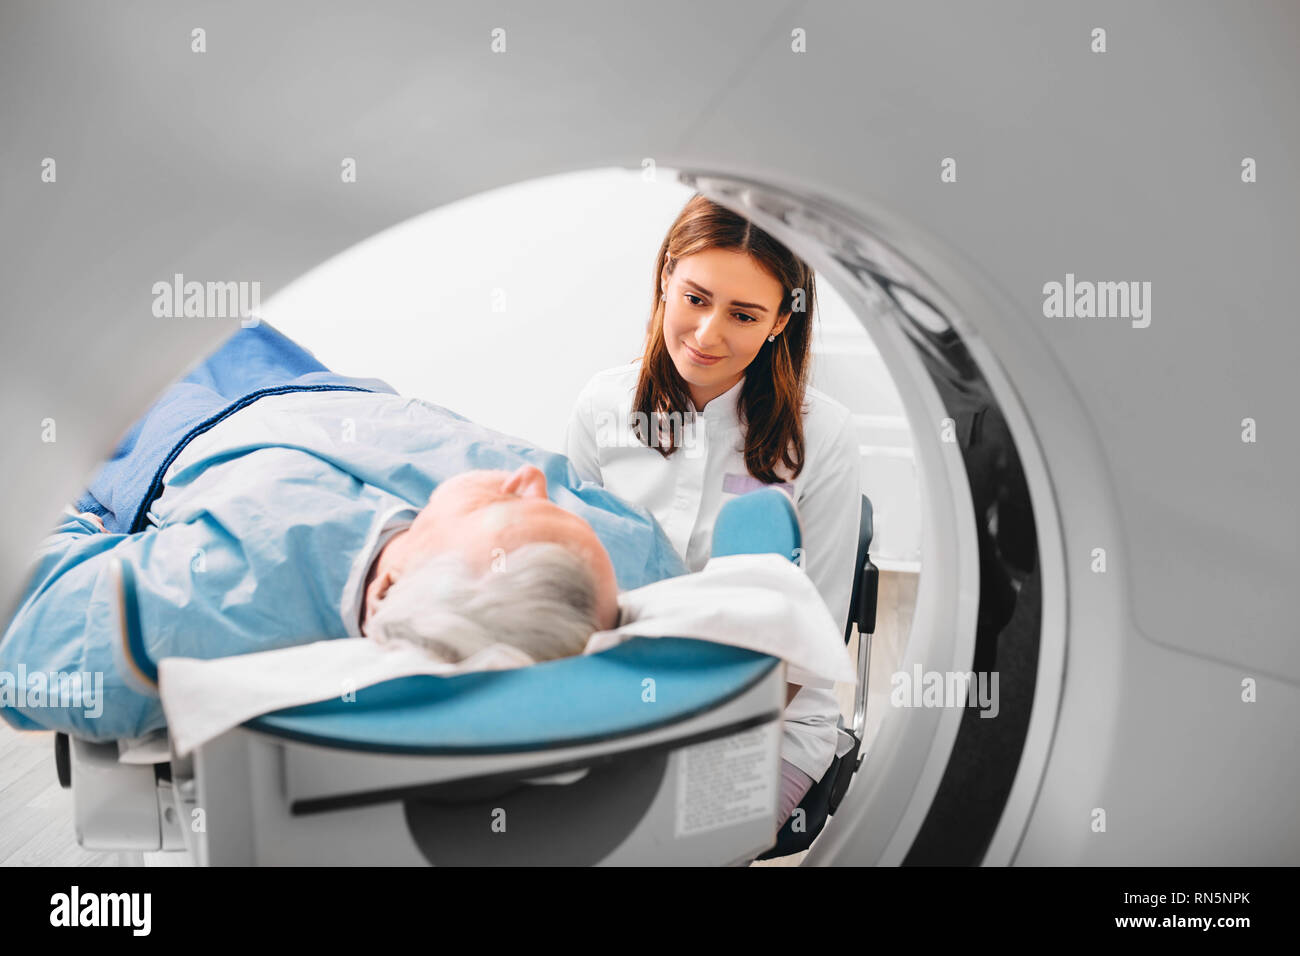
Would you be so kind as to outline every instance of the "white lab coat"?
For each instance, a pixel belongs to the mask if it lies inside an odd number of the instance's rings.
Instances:
[[[744,431],[737,411],[742,382],[711,401],[682,426],[682,446],[667,459],[637,440],[630,430],[632,406],[640,365],[638,361],[597,373],[580,392],[566,431],[566,454],[581,476],[652,512],[691,571],[699,571],[708,560],[715,518],[726,500],[761,485],[746,470],[743,452]],[[805,466],[790,488],[799,513],[803,542],[803,566],[837,622],[846,622],[856,553],[860,513],[859,455],[848,409],[820,391],[807,388],[804,414]],[[803,685],[785,710],[781,756],[817,781],[824,775],[835,754],[839,709],[832,682]]]

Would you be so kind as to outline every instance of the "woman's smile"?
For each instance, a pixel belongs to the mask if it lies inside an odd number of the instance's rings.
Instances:
[[[721,361],[726,356],[719,356],[707,355],[695,349],[683,342],[683,345],[691,359],[698,365],[707,366],[711,366]]]

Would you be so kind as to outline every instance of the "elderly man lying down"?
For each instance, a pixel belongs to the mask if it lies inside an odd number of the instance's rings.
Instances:
[[[241,330],[160,399],[130,432],[40,552],[28,590],[0,645],[0,671],[102,672],[107,705],[98,717],[76,708],[0,706],[9,722],[26,729],[59,729],[93,740],[135,737],[167,724],[158,696],[139,693],[115,657],[121,626],[109,562],[120,558],[134,570],[140,632],[150,657],[216,658],[375,633],[410,639],[448,660],[460,660],[497,641],[513,642],[536,661],[581,653],[590,634],[618,625],[618,592],[684,574],[686,568],[651,515],[578,478],[565,457],[533,448],[427,402],[399,397],[383,382],[337,376],[280,333],[264,325]],[[787,732],[834,736],[834,715],[812,715],[796,730]]]
[[[618,589],[635,588],[686,571],[650,515],[571,475],[567,459],[511,440],[430,403],[400,397],[382,381],[337,376],[282,334],[263,324],[243,329],[166,393],[133,428],[41,551],[28,592],[0,645],[0,663],[5,669],[104,672],[113,706],[95,721],[71,710],[60,728],[94,740],[136,735],[165,724],[158,702],[113,685],[113,649],[120,632],[107,564],[122,557],[134,567],[142,633],[151,658],[228,656],[369,632],[377,625],[420,641],[453,661],[511,633],[535,660],[579,653],[589,633],[616,625]],[[46,727],[66,716],[32,708],[26,716]]]

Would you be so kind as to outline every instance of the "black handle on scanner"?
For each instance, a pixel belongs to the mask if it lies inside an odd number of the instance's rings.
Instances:
[[[70,740],[68,734],[58,731],[55,736],[55,758],[57,778],[62,789],[71,789]]]

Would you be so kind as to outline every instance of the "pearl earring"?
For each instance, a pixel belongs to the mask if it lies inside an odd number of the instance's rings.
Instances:
[[[776,336],[773,334],[774,335],[769,335],[767,340],[769,343],[774,342]]]

